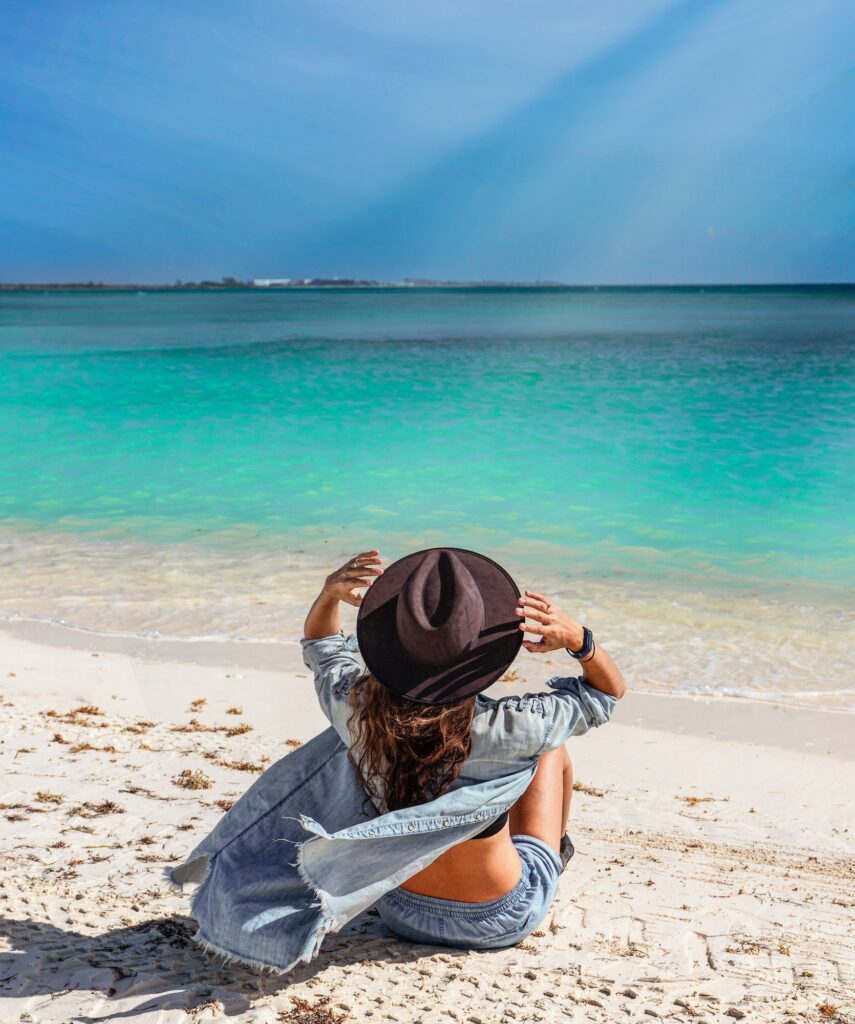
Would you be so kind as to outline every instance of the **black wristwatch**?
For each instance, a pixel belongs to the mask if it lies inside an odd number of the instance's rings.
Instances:
[[[592,658],[596,648],[595,642],[591,631],[588,627],[583,627],[583,644],[581,649],[574,651],[569,648],[565,648],[571,657],[579,661],[587,661]]]

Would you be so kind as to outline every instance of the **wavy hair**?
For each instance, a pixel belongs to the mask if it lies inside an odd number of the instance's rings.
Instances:
[[[376,808],[391,811],[416,805],[433,799],[445,792],[459,775],[471,748],[471,726],[475,703],[474,696],[448,704],[429,706],[395,694],[380,684],[369,672],[351,687],[349,698],[351,712],[348,719],[348,726],[354,738],[347,755],[362,780],[365,789]]]

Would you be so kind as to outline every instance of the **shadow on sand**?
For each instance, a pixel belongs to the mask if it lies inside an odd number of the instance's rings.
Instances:
[[[190,917],[176,916],[149,919],[135,925],[89,936],[45,922],[0,918],[0,932],[12,948],[0,953],[0,996],[30,999],[44,995],[46,1004],[35,1011],[48,1020],[51,1000],[79,991],[81,1002],[89,1003],[88,1013],[69,1018],[87,1024],[109,1020],[132,1019],[140,1015],[172,1010],[197,1011],[215,999],[223,1004],[225,1014],[231,1017],[247,1011],[261,998],[286,993],[290,985],[308,980],[331,966],[349,967],[370,960],[375,963],[408,963],[440,951],[453,957],[465,952],[447,947],[408,944],[394,936],[370,909],[352,921],[341,932],[328,936],[318,957],[282,976],[233,965],[226,965],[194,943],[195,922]],[[129,1008],[128,1000],[139,1000]]]

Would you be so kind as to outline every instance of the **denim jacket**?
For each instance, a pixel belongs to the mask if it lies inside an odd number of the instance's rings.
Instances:
[[[313,672],[317,696],[331,726],[268,768],[181,864],[166,873],[177,884],[199,882],[190,907],[198,924],[197,941],[232,960],[283,972],[316,956],[326,933],[335,932],[390,890],[427,866],[448,849],[482,831],[490,820],[507,810],[525,790],[536,771],[539,755],[608,720],[617,701],[576,677],[553,677],[547,681],[550,691],[496,699],[477,694],[471,731],[471,749],[459,776],[445,794],[416,806],[380,814],[371,804],[347,755],[351,740],[347,725],[349,689],[365,673],[354,634],[346,638],[341,633],[301,642],[305,664]]]

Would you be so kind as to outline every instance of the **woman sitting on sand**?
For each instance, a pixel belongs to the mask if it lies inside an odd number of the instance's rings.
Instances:
[[[330,575],[308,614],[301,643],[330,729],[272,766],[236,804],[172,877],[177,882],[202,881],[191,908],[199,923],[198,941],[235,959],[283,971],[316,955],[324,936],[372,905],[395,934],[412,941],[486,950],[513,945],[537,928],[547,913],[573,847],[566,830],[572,791],[572,769],[564,741],[607,721],[626,687],[618,668],[589,632],[532,590],[522,595],[509,575],[488,557],[459,548],[433,548],[406,556],[384,570],[377,550],[360,553]],[[521,645],[534,654],[563,650],[582,667],[583,677],[552,677],[548,692],[490,699],[482,694],[512,663]],[[339,612],[341,601],[360,607],[355,638],[342,636]],[[524,632],[540,635],[537,642],[522,639]]]

